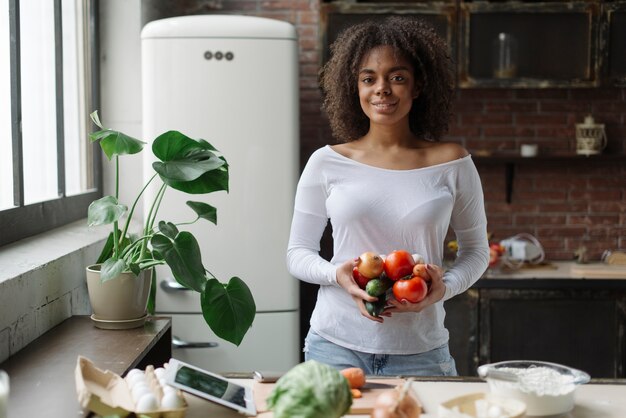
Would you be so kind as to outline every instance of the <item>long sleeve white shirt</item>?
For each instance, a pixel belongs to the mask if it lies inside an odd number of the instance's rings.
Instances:
[[[479,176],[470,156],[433,166],[408,170],[393,170],[374,167],[350,159],[325,146],[312,154],[301,176],[297,189],[287,256],[288,269],[297,279],[320,285],[316,304],[311,319],[311,328],[321,336],[341,346],[362,352],[382,354],[414,354],[428,351],[448,342],[448,332],[444,326],[444,301],[466,290],[482,275],[488,264],[489,256],[483,195]],[[459,246],[456,262],[444,275],[446,290],[443,300],[418,313],[395,313],[381,324],[363,317],[349,294],[336,283],[336,270],[339,265],[369,250],[383,255],[399,249],[422,255],[428,263],[442,265],[445,239],[449,226],[454,230]],[[329,218],[333,229],[333,259],[329,262],[319,256],[320,240]]]

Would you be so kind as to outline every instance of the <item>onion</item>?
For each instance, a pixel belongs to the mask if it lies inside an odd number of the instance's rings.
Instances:
[[[412,380],[408,380],[402,387],[399,386],[391,390],[383,392],[377,397],[370,418],[420,418],[421,407],[410,387]]]

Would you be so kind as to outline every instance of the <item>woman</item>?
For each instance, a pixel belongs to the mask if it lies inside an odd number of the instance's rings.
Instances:
[[[298,184],[287,256],[288,268],[295,277],[320,286],[304,350],[306,360],[315,359],[338,368],[361,367],[369,375],[456,375],[456,368],[448,349],[448,332],[445,328],[443,302],[470,287],[487,268],[489,254],[481,183],[471,158],[462,146],[438,141],[448,128],[453,82],[445,43],[424,22],[392,16],[381,23],[366,22],[347,28],[331,47],[332,56],[321,72],[320,83],[333,134],[341,144],[320,148],[311,155]],[[369,251],[384,255],[399,249],[422,255],[428,264],[427,270],[432,280],[427,296],[419,304],[391,299],[381,317],[370,316],[363,301],[377,301],[356,284],[351,274],[360,254]],[[455,264],[444,273],[442,268],[444,241],[450,226],[460,246]],[[320,239],[329,219],[333,228],[334,256],[329,263],[319,256]]]

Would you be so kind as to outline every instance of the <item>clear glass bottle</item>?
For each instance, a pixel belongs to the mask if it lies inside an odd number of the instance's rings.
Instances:
[[[492,52],[493,73],[493,78],[505,79],[517,77],[517,61],[518,57],[517,40],[510,33],[499,33],[497,37],[493,42]]]

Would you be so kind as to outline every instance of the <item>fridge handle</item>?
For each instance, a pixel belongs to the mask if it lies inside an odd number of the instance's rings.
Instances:
[[[167,292],[171,292],[186,291],[192,290],[182,285],[176,281],[174,280],[161,280],[160,285],[161,289]]]
[[[174,349],[193,348],[211,348],[218,347],[219,344],[216,342],[188,342],[181,339],[174,335],[172,338],[172,344]]]

